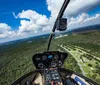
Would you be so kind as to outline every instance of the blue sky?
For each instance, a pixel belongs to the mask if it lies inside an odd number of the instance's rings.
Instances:
[[[29,9],[34,10],[40,14],[44,14],[48,17],[50,17],[50,13],[47,9],[46,0],[40,0],[42,1],[38,0],[34,1],[36,0],[0,0],[0,22],[6,23],[10,25],[13,29],[17,29],[20,24],[20,19],[15,19],[15,18],[12,13],[13,11],[16,15],[23,10],[28,10]]]
[[[0,0],[0,43],[3,42],[7,42],[13,40],[24,38],[32,36],[41,35],[39,34],[49,33],[51,31],[53,24],[60,9],[64,0],[56,0],[58,1],[52,0]],[[64,14],[65,15],[63,16],[68,18],[68,30],[71,30],[78,27],[89,26],[89,25],[100,24],[100,0],[86,0],[88,1],[82,0],[71,0],[70,4],[69,5]]]
[[[98,13],[100,13],[100,6],[95,7],[93,10],[92,10],[87,13],[92,16]]]

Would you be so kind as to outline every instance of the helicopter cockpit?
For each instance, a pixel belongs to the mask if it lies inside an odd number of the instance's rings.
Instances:
[[[95,82],[87,78],[82,75],[80,75],[76,73],[74,73],[74,72],[67,69],[61,68],[62,67],[64,62],[68,55],[69,54],[65,53],[56,51],[54,52],[47,52],[36,54],[34,55],[32,59],[33,59],[33,62],[37,69],[38,70],[36,70],[25,75],[13,83],[12,85],[100,85]]]
[[[62,68],[62,67],[64,63],[65,59],[67,59],[68,55],[68,53],[56,51],[49,51],[50,46],[52,38],[53,38],[55,30],[63,31],[67,29],[67,19],[63,18],[62,17],[65,10],[70,1],[71,0],[65,0],[61,9],[59,13],[56,21],[53,28],[52,32],[50,36],[48,45],[47,50],[46,52],[40,53],[35,54],[32,58],[34,64],[37,70],[31,72],[25,75],[13,83],[12,85],[100,85],[98,84],[94,81],[93,81],[82,75],[76,73],[70,70]]]

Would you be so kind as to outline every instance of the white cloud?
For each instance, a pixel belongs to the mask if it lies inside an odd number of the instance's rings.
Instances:
[[[0,34],[0,38],[4,39],[2,38],[7,39],[9,36],[9,40],[14,39],[24,38],[27,37],[32,36],[36,36],[38,34],[44,34],[42,33],[46,31],[43,31],[43,27],[44,29],[48,24],[48,17],[47,19],[46,15],[43,15],[39,14],[36,12],[32,10],[28,10],[24,11],[24,10],[16,16],[13,12],[13,14],[15,18],[20,18],[21,19],[19,28],[17,29],[19,30],[13,31],[11,28],[11,27],[4,23],[2,24],[0,24],[0,32],[2,32],[2,34]],[[7,30],[9,31],[6,31]]]
[[[75,18],[71,17],[73,18],[70,18],[68,25],[69,30],[75,28],[77,28],[87,26],[98,24],[100,24],[100,14],[95,14],[97,15],[93,16],[92,17],[85,13],[81,13],[83,14],[79,15]]]
[[[100,5],[100,0],[71,0],[73,1],[69,4],[67,10],[66,8],[65,16],[72,16],[77,15],[84,12],[90,11],[95,8],[95,7]]]
[[[97,6],[100,5],[100,0],[85,0],[87,1],[83,0],[71,0],[64,14],[65,15],[63,16],[68,18],[68,22],[70,18],[75,17],[73,16],[78,16],[78,17],[77,17],[78,19],[77,20],[79,21],[77,22],[82,22],[83,20],[84,19],[88,17],[89,15],[88,16],[84,15],[83,14],[82,13],[92,10],[93,9]],[[64,1],[65,0],[54,1],[56,0],[45,0],[47,1],[48,9],[51,13],[51,16],[49,20],[49,24],[51,24],[51,28],[52,28],[53,24],[54,23],[59,11],[60,11],[60,9]],[[82,14],[82,15],[83,16],[80,15],[80,16],[80,18],[78,18],[79,17],[78,14],[79,15],[80,14]],[[71,27],[73,28],[74,25],[70,26],[68,27]]]
[[[47,0],[48,9],[51,13],[51,16],[57,16],[58,13],[62,5],[64,0],[54,1],[56,0]]]
[[[22,12],[18,14],[18,17],[22,19],[22,18],[26,19],[30,19],[28,20],[21,20],[21,26],[19,26],[19,31],[22,32],[26,32],[33,31],[31,32],[36,33],[38,32],[35,32],[40,30],[41,31],[44,25],[45,27],[48,23],[48,18],[44,15],[39,14],[36,12],[32,10],[28,10],[26,11],[22,11]]]
[[[100,0],[71,0],[69,4],[67,10],[66,8],[65,16],[68,16],[66,17],[71,16],[69,17],[76,15],[78,15],[80,13],[86,12],[91,10],[95,8],[96,6],[100,5]],[[48,10],[51,11],[51,16],[54,18],[55,16],[56,19],[55,15],[56,17],[58,13],[64,1],[65,0],[54,1],[56,0],[47,0]],[[54,16],[54,17],[53,17],[53,16]]]
[[[0,23],[0,38],[4,38],[9,36],[8,35],[11,29],[12,28],[5,23]]]
[[[99,22],[100,22],[99,14],[92,16],[90,16],[84,12],[90,11],[95,8],[95,7],[100,5],[100,0],[85,0],[87,1],[83,0],[71,0],[64,14],[65,15],[63,16],[68,18],[68,24],[69,22],[68,29],[71,29],[79,27],[92,25],[96,24],[100,24]],[[54,1],[56,0],[47,0],[48,10],[51,11],[51,16],[49,20],[49,23],[54,23],[55,20],[62,5],[64,1],[65,0]],[[77,16],[75,19],[74,16]]]
[[[0,34],[3,34],[1,33],[6,32],[10,30],[11,28],[11,27],[4,23],[0,23]]]
[[[13,15],[17,20],[18,16],[16,16],[14,12],[12,12]]]
[[[4,41],[12,40],[16,39],[23,38],[36,35],[40,34],[47,33],[51,32],[53,24],[54,23],[60,9],[62,5],[64,0],[54,1],[56,0],[45,0],[47,1],[47,5],[48,9],[51,13],[51,14],[50,18],[47,18],[46,15],[44,15],[40,14],[33,10],[28,10],[24,11],[24,10],[17,15],[16,16],[14,12],[12,13],[13,15],[16,19],[18,18],[22,19],[20,20],[20,24],[18,30],[14,31],[10,26],[5,23],[0,23],[0,40],[1,38],[0,42],[1,42],[3,38]],[[100,14],[97,14],[93,16],[89,16],[89,15],[84,12],[86,12],[91,10],[95,7],[99,5],[100,5],[100,0],[71,0],[71,1],[64,15],[64,17],[68,17],[68,28],[69,30],[75,28],[85,26],[96,24],[100,24]],[[77,17],[73,17],[76,15],[77,15]]]

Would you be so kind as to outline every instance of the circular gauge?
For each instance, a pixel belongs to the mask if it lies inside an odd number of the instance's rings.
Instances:
[[[61,67],[63,65],[62,61],[59,60],[58,62],[58,66]]]
[[[54,61],[51,62],[51,67],[56,67],[57,65],[58,64]]]
[[[39,63],[38,66],[39,68],[43,68],[44,67],[43,63]]]
[[[42,55],[42,60],[47,60],[47,56],[45,54],[43,57]]]
[[[54,59],[58,60],[56,59],[59,59],[59,57],[60,56],[56,55],[55,54]]]
[[[36,60],[39,61],[42,59],[40,57],[36,57]]]
[[[65,57],[62,53],[61,58],[62,59],[66,58]]]

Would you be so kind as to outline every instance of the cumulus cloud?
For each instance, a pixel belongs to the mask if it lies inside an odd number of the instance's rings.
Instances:
[[[72,1],[69,5],[67,9],[66,8],[65,16],[71,16],[69,17],[74,16],[75,16],[81,13],[90,11],[95,8],[95,7],[100,5],[100,0],[72,0]]]
[[[73,18],[70,18],[68,25],[69,30],[72,29],[81,27],[93,25],[98,24],[100,24],[100,14],[96,14],[96,15],[91,17],[91,16],[88,15],[90,14],[82,13],[83,14],[79,15],[75,18],[71,17]]]
[[[4,38],[8,36],[7,34],[11,29],[12,28],[5,23],[0,23],[0,38]]]
[[[95,8],[95,7],[100,5],[100,0],[71,0],[68,6],[68,7],[65,12],[65,16],[69,17],[70,15],[70,17],[73,16],[77,15],[81,13],[89,11]],[[58,13],[64,1],[65,0],[54,1],[56,0],[47,0],[48,10],[51,12],[51,16],[54,18],[53,16],[57,16]]]
[[[97,14],[93,16],[88,16],[90,15],[85,13],[89,11],[90,11],[95,8],[95,7],[100,5],[100,0],[86,0],[88,1],[82,0],[71,0],[67,8],[66,9],[65,14],[64,12],[64,17],[67,17],[68,19],[68,24],[69,22],[68,26],[68,30],[79,27],[87,26],[96,24],[100,24],[99,21],[100,23],[100,18],[99,16],[100,14]],[[64,1],[65,0],[54,1],[56,0],[47,0],[48,9],[51,13],[51,18],[50,16],[49,22],[53,23],[54,22],[61,7]],[[73,17],[76,16],[78,17]]]
[[[11,28],[11,27],[4,23],[0,23],[0,34],[3,34],[1,33],[6,32],[10,30]]]
[[[12,29],[8,24],[4,23],[0,23],[0,43],[9,41],[19,39],[20,36],[21,38],[21,35],[18,35],[18,32],[13,30]]]
[[[54,1],[56,0],[46,0],[48,9],[51,13],[51,15],[49,19],[45,16],[47,15],[42,15],[37,13],[37,12],[32,10],[28,10],[24,11],[24,10],[16,16],[15,17],[23,19],[25,18],[31,20],[29,21],[25,20],[21,20],[21,26],[19,26],[19,32],[28,32],[33,31],[31,32],[37,33],[39,31],[46,32],[50,31],[53,25],[53,23],[54,23],[59,11],[60,11],[60,9],[64,1],[65,0]],[[72,28],[73,28],[74,25],[73,20],[70,19],[75,19],[76,23],[77,21],[77,26],[78,28],[78,23],[80,28],[80,23],[82,23],[84,22],[85,24],[85,22],[89,24],[87,25],[92,25],[89,23],[91,20],[92,24],[96,24],[99,22],[96,22],[100,19],[97,18],[93,20],[92,21],[93,17],[91,17],[87,14],[83,12],[89,11],[95,7],[99,5],[100,5],[100,0],[90,0],[86,1],[82,0],[71,0],[70,5],[69,3],[68,7],[65,12],[64,17],[70,17],[68,18],[70,22],[69,23],[69,27]],[[74,14],[75,15],[79,16],[77,18],[73,18]],[[81,24],[81,26],[85,26],[82,24]],[[97,16],[96,14],[94,17]],[[78,15],[79,14],[81,15]]]
[[[0,32],[2,32],[2,34],[0,34],[0,38],[7,38],[7,37],[15,39],[29,37],[30,36],[34,36],[38,34],[44,34],[42,32],[46,32],[48,30],[44,30],[44,31],[42,30],[48,25],[48,21],[49,21],[47,17],[45,16],[47,15],[43,15],[39,14],[36,12],[32,10],[28,10],[24,11],[24,10],[21,12],[17,15],[16,16],[13,12],[13,14],[16,19],[18,18],[22,19],[20,21],[20,25],[18,29],[19,30],[14,31],[11,29],[12,28],[5,23],[1,24],[0,25]],[[9,31],[6,31],[7,30]]]
[[[46,0],[47,4],[47,7],[48,9],[51,13],[50,17],[48,18],[44,15],[40,14],[33,10],[28,10],[24,11],[24,10],[16,15],[13,11],[12,13],[16,20],[18,17],[20,20],[20,24],[18,28],[18,30],[14,31],[10,26],[5,23],[0,23],[0,40],[1,38],[0,43],[4,38],[7,42],[9,40],[7,39],[12,40],[22,38],[23,38],[36,35],[40,34],[47,33],[51,32],[52,28],[59,11],[60,11],[60,9],[64,1],[65,0],[54,1],[56,0]],[[86,0],[88,1],[82,0],[71,0],[70,4],[69,5],[64,14],[65,15],[63,16],[68,18],[68,30],[75,28],[91,25],[96,24],[100,24],[100,14],[97,14],[93,16],[88,16],[90,15],[85,12],[90,11],[95,7],[99,5],[100,5],[100,0]],[[78,15],[77,16],[77,17],[74,16]]]
[[[69,22],[71,18],[72,19],[75,19],[72,17],[76,16],[78,16],[77,18],[79,19],[76,19],[79,21],[77,22],[82,22],[83,20],[81,19],[84,19],[88,17],[90,15],[86,14],[88,15],[81,14],[87,12],[87,11],[91,11],[93,9],[97,6],[100,5],[100,0],[86,0],[88,1],[82,0],[71,0],[67,8],[66,9],[65,14],[64,12],[64,17],[67,17]],[[56,0],[46,0],[48,8],[48,9],[51,13],[51,16],[49,20],[49,25],[50,23],[52,28],[54,22],[55,22],[57,16],[64,1],[65,0],[54,1]],[[69,28],[73,28],[74,25],[70,26],[69,27]],[[78,18],[78,17],[80,16],[80,18]],[[98,21],[94,22],[97,23],[97,22]],[[94,24],[93,22],[92,24]],[[88,24],[88,21],[87,22]]]
[[[23,11],[25,10],[22,11],[22,12],[18,14],[18,18],[23,19],[30,19],[28,20],[21,20],[20,23],[21,21],[21,26],[19,26],[19,32],[28,32],[32,31],[32,32],[36,33],[38,32],[35,32],[40,30],[41,31],[44,25],[45,27],[48,23],[48,18],[44,15],[39,14],[36,12],[32,10]]]

